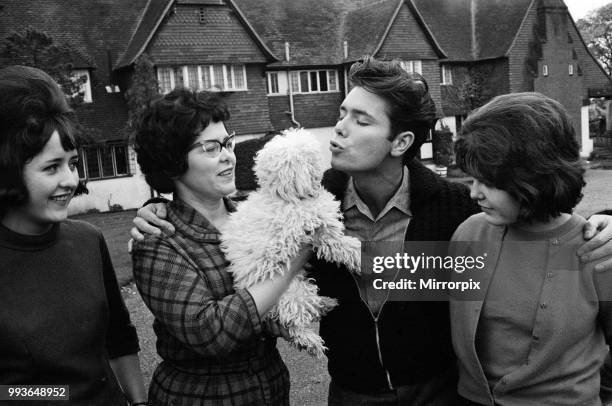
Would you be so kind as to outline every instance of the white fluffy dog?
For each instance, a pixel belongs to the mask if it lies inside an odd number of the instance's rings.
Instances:
[[[269,141],[256,156],[254,169],[260,188],[251,194],[247,200],[239,205],[222,231],[222,248],[231,264],[228,271],[233,274],[235,288],[246,288],[286,271],[285,266],[296,254],[303,243],[311,244],[318,257],[328,261],[346,265],[349,270],[360,273],[360,241],[342,234],[344,229],[339,204],[330,193],[322,188],[321,181],[324,169],[317,140],[305,130],[288,130]],[[265,316],[280,320],[281,325],[287,328],[291,344],[300,349],[305,349],[312,355],[322,358],[325,347],[322,339],[308,326],[337,305],[336,299],[318,296],[316,285],[301,272],[292,282],[275,307]]]

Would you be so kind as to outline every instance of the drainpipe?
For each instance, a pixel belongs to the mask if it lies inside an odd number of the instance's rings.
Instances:
[[[287,69],[287,87],[289,92],[290,110],[289,111],[292,123],[299,129],[302,125],[295,119],[294,102],[292,89],[291,84],[291,73],[289,69]],[[285,59],[287,62],[290,61],[290,51],[289,42],[285,42]]]

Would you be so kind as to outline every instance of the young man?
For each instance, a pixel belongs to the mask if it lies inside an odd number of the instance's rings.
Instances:
[[[458,225],[478,209],[470,199],[467,187],[459,184],[447,182],[433,174],[414,158],[436,120],[436,110],[423,77],[405,72],[397,62],[385,62],[367,58],[351,67],[349,79],[353,87],[341,105],[335,136],[330,142],[332,169],[326,173],[323,183],[342,203],[347,234],[355,236],[366,242],[389,241],[448,241]],[[455,359],[451,343],[448,302],[387,302],[385,291],[374,291],[369,275],[356,276],[331,264],[313,261],[312,275],[317,281],[321,295],[338,298],[340,305],[321,320],[321,334],[327,347],[328,366],[331,377],[329,405],[457,405]],[[600,247],[588,255],[602,256],[612,252],[610,245],[599,247],[612,237],[612,218],[600,217],[593,221],[594,228],[608,226],[584,247],[585,251]],[[149,207],[139,210],[135,223],[143,232],[160,232],[150,224],[164,227],[168,225],[153,214],[165,216],[165,206]],[[139,239],[139,232],[133,228],[132,236]],[[593,231],[589,230],[586,236],[592,238]]]

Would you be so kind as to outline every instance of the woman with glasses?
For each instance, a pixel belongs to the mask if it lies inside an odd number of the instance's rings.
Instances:
[[[157,337],[157,350],[162,359],[154,373],[149,391],[149,400],[152,405],[196,405],[225,404],[248,405],[284,405],[289,403],[289,379],[288,372],[276,348],[276,339],[262,323],[262,317],[277,301],[297,272],[308,260],[309,250],[305,247],[287,267],[289,272],[245,290],[234,290],[232,277],[226,270],[227,262],[220,248],[220,231],[235,205],[226,197],[235,191],[234,172],[236,160],[233,150],[235,141],[234,134],[228,134],[225,124],[230,116],[225,105],[215,94],[178,89],[154,101],[144,113],[135,133],[135,145],[139,164],[149,185],[160,193],[173,193],[173,199],[167,206],[167,218],[176,230],[172,235],[164,232],[146,235],[144,240],[135,243],[132,251],[134,275],[139,292],[155,317],[153,327]]]

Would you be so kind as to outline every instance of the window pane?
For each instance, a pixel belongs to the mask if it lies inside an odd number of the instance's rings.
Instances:
[[[418,74],[422,74],[422,65],[420,60],[418,61],[413,61],[413,72],[420,73]]]
[[[102,177],[110,177],[114,176],[113,166],[112,161],[112,152],[111,147],[105,146],[99,148],[100,156],[102,164]]]
[[[212,87],[212,83],[210,75],[210,65],[203,65],[205,66],[201,66],[202,75],[202,79],[203,89],[209,89]]]
[[[244,82],[244,69],[245,69],[244,65],[234,65],[233,64],[232,69],[234,73],[234,78],[235,88],[238,89],[246,89],[246,85]]]
[[[308,84],[308,72],[300,72],[300,91],[303,92],[307,92],[309,91]]]
[[[158,68],[158,78],[160,90],[160,92],[165,93],[167,93],[171,91],[171,79],[172,69],[170,68],[164,67],[162,68]]]
[[[271,94],[275,94],[279,93],[278,84],[278,74],[276,73],[270,73],[269,76],[269,83],[270,87],[269,92]]]
[[[80,180],[85,178],[84,162],[84,159],[83,150],[81,149],[79,149],[78,154],[78,159],[79,159],[77,167]]]
[[[116,175],[121,175],[128,174],[127,155],[127,149],[125,145],[119,145],[114,147],[116,167]]]
[[[327,91],[328,89],[327,71],[319,71],[320,85],[320,90],[323,91]]]
[[[88,177],[91,179],[100,178],[100,170],[98,162],[98,156],[96,147],[89,147],[85,149],[85,158],[86,160]]]
[[[311,91],[317,91],[318,89],[318,72],[316,71],[312,72],[310,72],[310,79]]]
[[[213,65],[214,81],[213,86],[217,87],[219,89],[217,90],[222,90],[226,88],[224,84],[223,67],[223,65]]]
[[[336,75],[335,71],[330,70],[329,72],[328,70],[329,80],[329,90],[334,91],[338,90],[337,88],[336,79]]]
[[[296,71],[290,73],[291,85],[291,91],[294,92],[299,92],[299,77],[298,72],[294,72]]]
[[[189,89],[193,90],[197,90],[198,88],[198,73],[197,66],[193,65],[189,66],[188,67],[188,79]]]
[[[184,87],[183,76],[183,67],[176,67],[174,70],[174,74],[175,78],[174,83],[175,88],[182,88]]]

